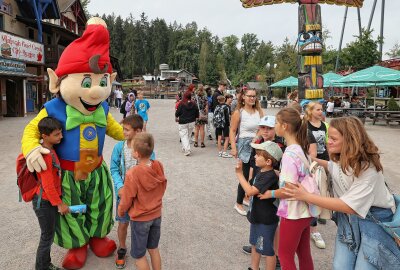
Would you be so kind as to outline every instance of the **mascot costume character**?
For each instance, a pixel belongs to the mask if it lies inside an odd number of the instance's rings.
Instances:
[[[106,134],[117,140],[123,140],[123,133],[121,125],[110,115],[108,105],[105,101],[110,94],[112,81],[117,77],[112,71],[109,54],[109,34],[105,22],[99,18],[92,18],[88,21],[86,29],[82,36],[67,46],[61,56],[56,70],[48,69],[50,92],[59,96],[44,104],[44,108],[39,113],[25,128],[22,139],[22,151],[27,161],[28,169],[37,171],[46,170],[46,165],[41,155],[50,152],[39,144],[38,122],[43,118],[49,116],[56,118],[63,124],[63,140],[55,148],[59,158],[62,170],[62,201],[68,205],[87,205],[87,212],[83,214],[75,214],[71,213],[57,218],[54,242],[61,247],[68,249],[63,261],[63,267],[69,269],[78,269],[83,267],[86,261],[88,244],[96,256],[103,257],[110,256],[116,249],[116,242],[106,237],[113,227],[113,185],[109,170],[102,157],[102,153]]]

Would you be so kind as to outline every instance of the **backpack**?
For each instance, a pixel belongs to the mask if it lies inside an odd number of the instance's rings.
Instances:
[[[217,128],[224,128],[225,126],[225,106],[223,105],[217,105],[214,111],[213,122],[214,127]]]
[[[121,114],[125,114],[126,112],[125,108],[126,106],[127,100],[125,100],[122,104],[120,108],[120,112]]]
[[[325,169],[316,162],[311,162],[304,156],[291,151],[290,152],[294,154],[304,163],[305,167],[308,171],[308,173],[301,182],[301,185],[310,193],[327,197],[331,197],[331,191],[330,182],[329,182],[326,174]],[[328,210],[312,204],[306,203],[308,204],[309,212],[312,217],[319,217],[323,219],[331,219],[332,215],[332,211]]]
[[[26,202],[32,201],[34,196],[36,193],[38,187],[40,186],[40,191],[37,204],[37,209],[39,209],[43,191],[43,189],[41,185],[41,181],[35,171],[34,172],[30,172],[27,167],[26,160],[22,153],[18,155],[16,162],[17,184],[19,191],[19,202],[22,198]],[[55,156],[51,152],[52,158],[52,166],[58,169],[61,170],[60,166],[56,162]]]

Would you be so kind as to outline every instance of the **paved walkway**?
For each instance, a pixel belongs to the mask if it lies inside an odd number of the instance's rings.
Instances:
[[[236,196],[237,181],[234,174],[234,160],[218,158],[215,141],[206,141],[206,149],[194,148],[192,156],[186,157],[181,153],[176,122],[174,122],[174,104],[172,100],[149,100],[152,106],[148,130],[155,136],[155,149],[157,158],[163,162],[168,180],[167,190],[164,201],[162,233],[160,246],[164,270],[196,270],[200,269],[235,270],[247,269],[251,257],[242,253],[241,246],[248,243],[249,225],[245,217],[239,216],[233,209]],[[23,118],[6,118],[0,121],[0,149],[1,153],[0,172],[0,255],[0,269],[14,270],[21,269],[33,269],[35,254],[39,236],[38,224],[30,204],[18,203],[15,170],[15,159],[20,151],[20,139],[24,127],[33,116]],[[400,129],[396,126],[373,126],[367,122],[368,132],[380,148],[385,171],[391,185],[398,193],[400,189],[400,181],[398,177],[398,167],[400,163],[399,152]],[[319,250],[313,246],[312,251],[316,269],[331,269],[336,228],[330,220],[327,225],[320,225],[320,230],[327,244],[327,249]],[[114,258],[96,258],[90,250],[85,269],[107,270],[114,269]],[[52,253],[53,262],[59,265],[66,251],[53,244]],[[109,161],[115,141],[107,137],[105,145],[104,160]],[[114,116],[119,120],[121,116],[116,109],[110,109]],[[134,269],[133,260],[129,257],[127,269]],[[116,240],[116,225],[109,236]],[[275,114],[279,109],[268,109],[268,114]]]

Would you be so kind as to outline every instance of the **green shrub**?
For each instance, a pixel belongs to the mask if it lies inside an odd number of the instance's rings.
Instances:
[[[388,102],[388,110],[391,111],[398,111],[400,110],[400,106],[398,104],[394,99],[395,98],[391,97]]]

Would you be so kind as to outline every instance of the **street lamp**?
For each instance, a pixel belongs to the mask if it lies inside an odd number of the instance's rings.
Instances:
[[[267,95],[267,99],[270,100],[272,95],[272,91],[270,87],[271,84],[273,83],[275,74],[274,73],[274,69],[278,68],[276,63],[270,64],[269,62],[265,65],[266,71],[266,79],[268,87],[269,90]]]

